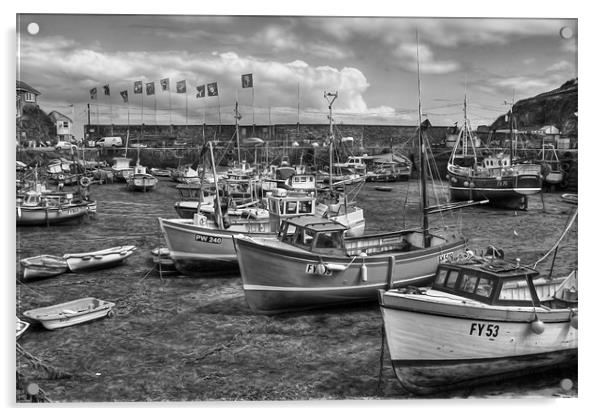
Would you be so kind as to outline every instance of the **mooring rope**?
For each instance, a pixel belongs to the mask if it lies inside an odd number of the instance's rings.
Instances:
[[[571,227],[577,217],[578,211],[576,208],[575,211],[572,217],[570,218],[565,227],[565,229],[556,242],[550,249],[547,253],[538,260],[530,267],[535,268],[536,268],[538,264],[550,255],[559,245]]]

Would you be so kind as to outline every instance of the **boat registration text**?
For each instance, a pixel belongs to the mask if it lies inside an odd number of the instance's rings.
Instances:
[[[205,243],[218,244],[222,244],[222,237],[216,237],[208,235],[200,234],[195,234],[194,238],[197,242],[198,241]]]
[[[499,329],[499,325],[479,323],[473,322],[471,325],[469,334],[477,336],[484,336],[494,338],[498,336]]]

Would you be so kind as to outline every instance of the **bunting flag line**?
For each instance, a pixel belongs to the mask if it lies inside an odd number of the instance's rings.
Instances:
[[[154,95],[155,93],[155,86],[154,82],[149,82],[151,83],[146,83],[146,94],[149,95]]]
[[[142,81],[135,81],[134,84],[134,88],[133,90],[134,94],[141,94],[142,92]]]
[[[178,81],[176,85],[176,92],[179,93],[186,93],[186,81],[184,80],[180,81]]]
[[[103,86],[104,91],[104,95],[109,96],[110,94],[110,89],[109,84]]]
[[[124,103],[128,103],[128,91],[126,90],[122,91],[121,90],[120,94],[124,102]]]
[[[200,85],[196,87],[197,92],[196,97],[199,98],[205,97],[205,85]]]
[[[90,90],[90,98],[93,100],[97,99],[97,89],[96,87],[91,89]]]
[[[242,88],[253,88],[253,75],[251,74],[245,74],[241,76]]]
[[[162,89],[162,91],[166,91],[169,90],[169,86],[170,82],[169,83],[169,78],[164,78],[166,79],[161,79],[160,82]]]
[[[207,95],[210,96],[218,96],[218,87],[217,82],[215,82],[213,83],[207,84]]]

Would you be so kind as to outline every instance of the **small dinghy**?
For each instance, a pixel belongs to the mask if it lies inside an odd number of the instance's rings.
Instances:
[[[115,305],[114,303],[89,297],[75,300],[60,304],[29,310],[23,313],[25,317],[39,322],[47,329],[51,330],[66,327],[101,318],[106,316],[112,314],[112,309]]]
[[[394,189],[392,187],[388,186],[376,186],[374,189],[378,191],[385,192],[390,192]]]
[[[22,268],[22,281],[29,281],[36,280],[59,275],[68,271],[68,264],[63,258],[51,255],[41,255],[23,259],[20,262]]]
[[[568,193],[566,194],[562,194],[561,197],[562,201],[565,202],[573,204],[578,205],[578,194],[574,194]]]
[[[74,272],[84,270],[111,267],[116,265],[133,254],[136,249],[136,247],[132,245],[126,246],[119,246],[93,252],[65,254],[62,258],[65,260],[70,271]]]
[[[18,340],[29,327],[30,325],[29,323],[21,320],[17,317],[16,318],[16,339]]]

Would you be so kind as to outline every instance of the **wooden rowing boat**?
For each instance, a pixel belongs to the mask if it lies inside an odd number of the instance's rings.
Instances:
[[[65,254],[62,258],[65,260],[70,271],[74,272],[84,270],[112,267],[120,263],[133,254],[136,249],[136,247],[132,245],[126,246],[119,246],[93,252],[77,253]]]
[[[45,328],[51,330],[70,326],[101,318],[106,316],[112,314],[112,309],[115,305],[114,303],[89,297],[75,300],[55,305],[25,311],[23,315],[30,319],[40,322]]]
[[[63,258],[51,255],[41,255],[33,257],[27,258],[20,260],[20,262],[22,269],[22,281],[31,281],[59,275],[68,271],[68,264]]]
[[[28,322],[20,320],[17,316],[16,318],[16,339],[18,340],[29,327],[30,325]]]

